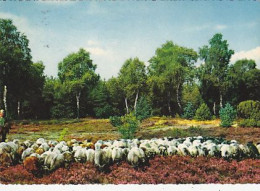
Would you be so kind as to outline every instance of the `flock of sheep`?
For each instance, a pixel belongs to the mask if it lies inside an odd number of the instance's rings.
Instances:
[[[122,161],[126,161],[134,167],[137,167],[144,164],[157,155],[165,156],[178,155],[182,156],[187,155],[194,157],[199,156],[222,157],[228,159],[255,158],[259,158],[260,148],[260,144],[253,144],[252,142],[245,145],[241,144],[234,140],[230,141],[226,141],[222,139],[212,138],[207,138],[200,136],[196,137],[192,137],[173,139],[175,138],[154,138],[150,140],[127,139],[123,139],[111,141],[111,140],[104,141],[100,140],[95,143],[85,141],[81,142],[74,139],[68,142],[62,141],[61,142],[50,140],[50,141],[40,138],[35,142],[27,140],[23,142],[16,139],[11,142],[4,142],[0,143],[0,165],[11,165],[19,163],[23,163],[24,167],[29,171],[35,171],[41,169],[45,171],[50,172],[60,167],[66,167],[73,162],[79,162],[83,163],[88,161],[94,164],[98,169],[103,170],[110,165],[114,163],[118,163]]]

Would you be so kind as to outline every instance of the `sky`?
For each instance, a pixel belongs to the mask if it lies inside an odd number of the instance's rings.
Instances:
[[[223,33],[223,39],[228,40],[229,48],[234,50],[235,52],[231,59],[231,63],[244,58],[253,59],[257,62],[257,67],[260,68],[260,1],[164,1],[91,1],[81,0],[70,1],[62,0],[46,1],[42,0],[36,1],[10,1],[0,1],[0,18],[11,19],[20,32],[24,33],[29,40],[29,46],[31,50],[32,58],[34,62],[43,61],[45,68],[45,74],[49,76],[57,76],[58,64],[69,54],[78,51],[81,47],[90,52],[90,57],[97,66],[96,72],[100,74],[101,78],[108,79],[116,76],[126,59],[137,57],[148,65],[150,57],[154,56],[156,49],[166,42],[170,40],[179,45],[194,49],[197,52],[201,46],[208,45],[209,40],[215,33]]]

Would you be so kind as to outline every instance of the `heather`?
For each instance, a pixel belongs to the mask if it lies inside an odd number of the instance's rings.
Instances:
[[[260,159],[247,159],[240,161],[233,160],[229,161],[219,158],[214,158],[201,157],[193,158],[189,156],[170,156],[166,157],[158,156],[148,162],[150,163],[140,168],[133,168],[125,162],[113,165],[105,172],[101,172],[95,168],[95,166],[89,163],[73,163],[67,168],[60,168],[50,174],[43,175],[43,177],[37,177],[26,171],[22,165],[18,165],[7,168],[2,166],[0,169],[0,182],[3,184],[81,184],[162,184],[190,184],[229,183],[234,184],[239,183],[243,184],[248,183],[260,183]]]

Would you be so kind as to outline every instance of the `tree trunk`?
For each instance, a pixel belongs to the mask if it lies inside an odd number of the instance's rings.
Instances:
[[[3,100],[3,90],[4,90],[2,81],[0,79],[0,109],[3,109],[4,105]]]
[[[216,115],[216,103],[214,101],[213,110],[214,115]]]
[[[7,118],[8,117],[8,113],[7,102],[7,86],[4,86],[3,100],[4,104],[5,112],[5,117]]]
[[[19,100],[17,106],[17,111],[18,119],[20,119],[20,107],[21,105]]]
[[[169,90],[168,95],[168,100],[167,101],[169,114],[171,115],[172,113],[170,102],[171,94]]]
[[[182,107],[180,101],[180,96],[179,92],[180,84],[178,84],[176,93],[177,99],[177,103],[180,109],[180,113],[182,111]]]
[[[127,102],[127,98],[125,96],[125,103],[127,114],[129,113],[128,103]]]
[[[77,119],[79,119],[79,115],[80,105],[80,98],[81,92],[80,92],[76,95],[77,107]]]
[[[136,95],[134,106],[134,109],[136,113],[136,108],[139,95],[139,90]]]
[[[221,90],[220,92],[220,108],[224,107],[223,106],[223,98]]]

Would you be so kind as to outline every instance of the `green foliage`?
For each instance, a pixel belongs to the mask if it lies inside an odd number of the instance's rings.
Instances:
[[[112,116],[108,119],[110,119],[110,123],[115,127],[118,127],[122,125],[122,122],[121,117],[117,116]]]
[[[194,134],[201,135],[203,131],[203,128],[200,126],[190,126],[188,130],[190,134]]]
[[[254,119],[242,119],[244,120],[240,121],[239,126],[242,127],[260,127],[260,120],[258,121],[257,121]]]
[[[68,133],[68,128],[64,128],[60,133],[60,135],[58,139],[58,141],[63,141],[65,137]]]
[[[152,109],[151,105],[150,105],[145,97],[141,97],[137,103],[136,110],[135,114],[137,119],[141,121],[145,119],[150,117],[152,114]]]
[[[221,121],[221,124],[219,124],[223,127],[230,127],[235,119],[236,117],[236,110],[228,103],[227,103],[224,108],[221,108],[219,113]]]
[[[151,101],[154,105],[153,104],[153,108],[161,108],[161,114],[172,115],[175,113],[173,111],[182,111],[180,96],[182,87],[185,81],[188,81],[189,76],[192,72],[194,65],[197,59],[197,53],[192,49],[186,48],[173,43],[172,41],[168,41],[156,50],[156,54],[149,60],[150,64],[148,68],[149,74],[148,84],[150,88],[150,93]]]
[[[260,103],[259,101],[247,100],[248,101],[244,101],[239,104],[237,108],[238,112],[238,116],[241,118],[248,119],[253,119],[257,121],[259,121],[260,119]]]
[[[198,120],[210,120],[211,118],[211,113],[208,107],[204,102],[196,111],[195,115],[195,119]]]
[[[167,132],[167,136],[170,137],[179,138],[180,137],[184,137],[188,136],[188,132],[182,129],[178,128],[173,128],[172,130]]]
[[[200,58],[204,60],[206,64],[203,64],[199,67],[198,74],[199,79],[201,83],[200,91],[201,89],[203,99],[207,101],[207,103],[211,102],[211,104],[218,102],[218,103],[222,104],[222,99],[225,95],[229,86],[228,73],[230,59],[234,52],[233,50],[229,49],[227,41],[222,39],[223,35],[220,33],[216,33],[209,41],[209,46],[204,46],[199,50]]]
[[[119,132],[121,133],[122,137],[123,138],[127,139],[131,139],[134,138],[135,133],[140,123],[139,121],[133,113],[129,113],[131,114],[127,114],[121,117],[116,116],[112,117],[110,117],[110,122],[113,126],[117,127]]]
[[[182,95],[182,102],[185,106],[189,103],[193,103],[192,104],[194,108],[198,108],[202,102],[203,101],[199,90],[199,86],[197,84],[193,83],[191,84],[186,84],[183,86]]]
[[[192,103],[190,102],[188,102],[184,109],[184,113],[183,113],[182,117],[186,119],[192,119],[193,118],[195,114],[195,110]]]

